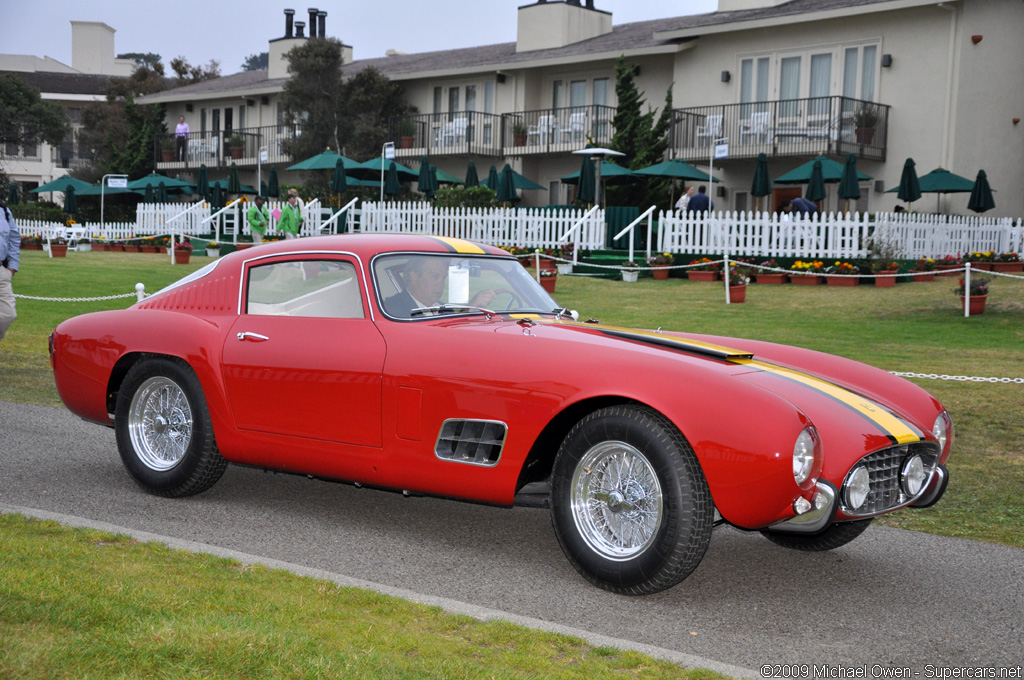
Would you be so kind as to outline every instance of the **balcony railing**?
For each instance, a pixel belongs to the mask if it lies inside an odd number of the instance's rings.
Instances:
[[[708,160],[712,143],[723,138],[728,138],[729,158],[752,158],[763,152],[771,156],[803,156],[821,154],[839,156],[852,152],[860,158],[884,161],[886,157],[889,106],[840,96],[708,106],[673,110],[670,138],[670,146],[674,156],[687,161]]]
[[[259,150],[266,146],[267,158],[263,163],[288,163],[294,161],[287,151],[287,144],[301,133],[301,129],[287,124],[252,128],[192,133],[180,141],[174,133],[157,135],[154,141],[154,156],[157,167],[161,169],[180,169],[204,164],[210,167],[227,167],[234,161],[239,167],[256,166],[259,161]]]
[[[511,156],[557,153],[568,153],[585,147],[588,141],[599,147],[608,147],[615,132],[613,125],[616,108],[602,105],[585,106],[527,111],[503,116],[503,129],[506,141],[505,154]]]
[[[422,114],[390,118],[389,123],[389,137],[395,144],[397,157],[414,157],[424,155],[462,155],[501,156],[501,116],[476,111],[464,111],[450,113]]]

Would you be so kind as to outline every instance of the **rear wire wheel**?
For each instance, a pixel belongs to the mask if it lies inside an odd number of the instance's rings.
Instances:
[[[551,501],[553,526],[564,554],[582,576],[599,587],[622,594],[639,595],[654,593],[673,586],[688,576],[701,560],[709,544],[713,521],[713,505],[708,487],[695,455],[680,431],[659,413],[645,407],[624,405],[601,409],[586,416],[568,433],[558,453],[553,472]]]

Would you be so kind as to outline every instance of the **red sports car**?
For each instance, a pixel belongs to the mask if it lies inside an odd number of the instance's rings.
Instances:
[[[763,342],[661,331],[634,330],[578,321],[550,297],[515,259],[495,247],[434,236],[352,235],[282,241],[227,255],[126,310],[87,314],[65,321],[51,334],[50,351],[57,386],[67,408],[85,419],[113,428],[127,473],[145,490],[167,497],[202,493],[219,479],[229,462],[377,488],[494,504],[549,507],[558,540],[573,566],[594,585],[624,594],[650,594],[677,584],[699,564],[717,523],[760,532],[777,544],[801,550],[828,550],[857,538],[875,516],[908,506],[929,507],[944,493],[953,431],[942,404],[912,383],[869,366],[817,352]]]

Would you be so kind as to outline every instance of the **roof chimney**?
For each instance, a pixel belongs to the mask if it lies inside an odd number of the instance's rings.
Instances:
[[[293,38],[293,19],[295,12],[293,9],[285,9],[284,12],[286,18],[285,29],[285,38]]]
[[[533,4],[518,7],[518,19],[516,52],[521,52],[562,47],[612,32],[612,16],[610,12],[598,10],[594,7],[594,0],[568,0],[561,2],[550,2],[543,0],[538,0]],[[758,1],[776,1],[774,0],[730,0],[735,2]]]
[[[308,12],[309,20],[308,24],[309,28],[309,37],[313,38],[317,37],[317,16],[318,8],[308,8]]]
[[[294,27],[295,25],[295,38],[301,39],[305,39],[304,30],[305,26],[305,22],[295,22]]]
[[[322,10],[317,13],[318,21],[318,34],[321,38],[326,37],[326,27],[325,27],[327,12]]]

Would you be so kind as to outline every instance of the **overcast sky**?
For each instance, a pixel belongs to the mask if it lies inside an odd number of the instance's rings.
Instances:
[[[296,9],[296,20],[308,21],[308,7],[325,10],[327,34],[353,46],[356,59],[379,57],[392,48],[412,53],[515,41],[516,37],[517,8],[530,3],[525,0],[375,0],[368,2],[309,0],[301,5],[289,0],[251,0],[244,2],[217,0],[183,0],[160,2],[146,0],[18,0],[5,3],[0,24],[0,53],[47,56],[71,66],[71,20],[104,22],[115,29],[115,53],[156,52],[167,66],[172,58],[183,55],[192,65],[207,64],[211,59],[219,61],[222,75],[238,72],[246,56],[268,50],[269,39],[284,36],[284,8]],[[718,0],[595,0],[596,9],[612,12],[614,24],[715,11]]]

